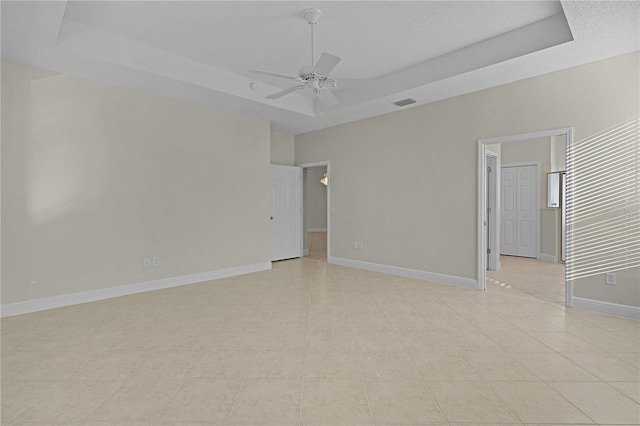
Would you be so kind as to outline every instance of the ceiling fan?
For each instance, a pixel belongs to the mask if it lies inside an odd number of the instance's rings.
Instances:
[[[341,79],[330,78],[329,74],[338,64],[342,60],[340,57],[324,52],[314,66],[314,51],[313,28],[322,15],[321,11],[317,9],[307,9],[303,11],[303,17],[311,25],[311,66],[307,66],[300,69],[297,76],[295,76],[260,70],[250,70],[249,73],[259,74],[292,80],[296,81],[298,84],[289,88],[273,94],[266,97],[266,99],[277,99],[284,96],[299,90],[307,88],[317,95],[318,99],[327,107],[333,106],[339,103],[338,99],[331,93],[330,88],[342,87],[360,89],[371,89],[380,86],[380,80],[374,79]]]

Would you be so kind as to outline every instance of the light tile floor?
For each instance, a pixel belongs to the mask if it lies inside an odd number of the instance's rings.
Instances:
[[[552,263],[530,258],[502,255],[500,259],[501,271],[487,271],[487,290],[527,295],[549,302],[563,304],[565,303],[565,268],[563,263]]]
[[[308,258],[311,259],[322,260],[327,261],[327,232],[307,232],[307,236]]]
[[[273,270],[258,273],[2,319],[1,425],[46,424],[71,425],[290,425],[559,424],[640,424],[640,322],[563,308],[561,302],[544,300],[526,289],[518,274],[512,274],[510,290],[499,285],[482,292],[342,267],[307,258],[273,263]]]

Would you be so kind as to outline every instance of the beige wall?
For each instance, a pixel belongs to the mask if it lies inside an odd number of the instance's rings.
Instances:
[[[2,62],[2,304],[266,262],[270,260],[270,181],[269,122],[261,120],[109,86],[78,78],[16,64]],[[161,266],[143,268],[144,257],[161,257]]]
[[[305,230],[311,228],[318,229],[327,227],[327,187],[320,182],[326,170],[325,166],[320,167],[314,167],[305,169],[304,195],[304,226]]]
[[[294,166],[295,165],[294,146],[294,136],[271,131],[270,134],[270,154],[271,164]]]
[[[295,154],[297,163],[331,160],[332,184],[331,256],[476,279],[477,272],[476,257],[477,163],[478,139],[518,134],[574,126],[576,140],[582,139],[638,114],[640,110],[639,65],[638,52],[628,54],[434,103],[297,136]],[[603,288],[605,280],[575,282],[574,295],[635,306],[640,305],[637,281],[621,277],[614,292]],[[352,250],[351,241],[364,241],[364,250]]]
[[[562,171],[566,171],[566,136],[556,136],[551,138],[551,172]]]

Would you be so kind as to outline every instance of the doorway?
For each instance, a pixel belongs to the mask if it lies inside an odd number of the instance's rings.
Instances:
[[[487,150],[486,157],[486,171],[488,184],[485,192],[486,196],[487,213],[486,228],[486,248],[487,258],[486,269],[495,271],[500,270],[500,253],[498,243],[500,240],[500,225],[498,222],[498,215],[496,214],[499,210],[498,198],[497,196],[498,184],[497,180],[499,175],[498,161],[498,157],[497,153]]]
[[[499,227],[491,229],[492,218],[489,210],[491,201],[491,176],[487,168],[492,161],[490,153],[497,150],[499,155],[502,147],[507,146],[523,151],[527,150],[527,144],[516,144],[520,142],[529,142],[539,139],[562,138],[564,154],[572,142],[572,128],[563,128],[551,130],[479,140],[478,161],[478,194],[482,194],[478,199],[478,208],[477,212],[478,224],[478,242],[477,253],[478,275],[478,288],[485,291],[487,287],[487,270],[499,270],[501,264],[500,255],[495,256],[498,268],[492,269],[491,258],[488,254],[487,250],[491,243],[491,239],[495,237],[495,233],[500,233]],[[562,272],[564,265],[556,263],[560,283],[564,282],[564,306],[572,307],[572,299],[571,282],[567,280]],[[543,260],[549,260],[548,256],[540,255],[541,244],[538,240],[536,259],[526,259],[534,264],[542,265]],[[557,215],[556,210],[546,213],[547,218]],[[546,183],[546,173],[551,170],[543,170],[543,174],[539,172],[539,178],[545,177]],[[501,194],[500,179],[497,179],[497,193]],[[500,169],[501,161],[499,156],[497,168]],[[540,232],[537,232],[536,238],[539,238]],[[505,237],[500,236],[498,242]],[[536,201],[540,202],[538,194]],[[500,204],[499,196],[497,203]]]
[[[303,252],[305,257],[315,260],[328,261],[330,254],[330,189],[331,185],[330,172],[330,166],[328,161],[312,163],[298,165],[303,169],[303,207],[302,211],[303,235]]]

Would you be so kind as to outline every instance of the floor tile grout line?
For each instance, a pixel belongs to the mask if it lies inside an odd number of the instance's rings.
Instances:
[[[130,381],[137,371],[141,369],[141,366],[139,366],[124,379],[122,381],[121,385],[115,388],[113,392],[109,393],[109,395],[101,401],[101,403],[93,410],[88,414],[82,418],[81,422],[87,421],[86,420],[101,407],[106,403],[106,401],[114,395]],[[159,350],[157,349],[152,351],[153,353],[149,358],[149,360],[152,359]],[[108,350],[107,353],[116,352],[126,352],[124,351],[118,351]]]
[[[450,425],[450,422],[437,400],[434,396],[431,390],[424,379],[413,359],[410,355],[404,343],[397,334],[397,330],[393,327],[391,327],[392,332],[403,348],[405,353],[409,359],[412,365],[417,373],[421,383],[422,383],[436,405],[442,418]],[[380,309],[387,322],[389,322],[388,316],[384,311],[377,298],[374,297],[376,303]]]
[[[550,383],[562,383],[560,382],[551,382],[543,381],[544,384],[554,392],[558,395],[569,404],[575,408],[578,412],[582,413],[585,417],[589,419],[595,424],[599,424],[598,422],[572,402],[553,387]],[[565,381],[564,383],[570,383]],[[593,383],[598,383],[596,382],[590,382]]]
[[[187,382],[189,376],[185,376],[183,379],[182,384],[173,392],[171,396],[168,400],[158,411],[154,418],[151,422],[150,425],[155,425],[158,420],[162,415],[178,393],[182,390]]]
[[[489,390],[500,402],[511,414],[515,418],[521,423],[524,424],[524,420],[521,419],[511,408],[503,399],[499,397],[499,396],[493,389],[490,384],[487,384],[487,387]]]
[[[312,282],[310,279],[309,284],[309,293],[307,301],[307,320],[305,330],[305,343],[303,364],[302,381],[302,385],[300,402],[299,411],[299,425],[303,425],[304,394],[306,383],[306,375],[307,363],[308,351],[309,329],[310,309],[311,305],[312,295],[311,288]]]
[[[605,380],[604,384],[605,383],[612,389],[621,394],[628,399],[638,405],[639,412],[640,414],[640,402],[635,400],[624,392],[616,388],[612,385],[611,386],[611,382],[606,382]],[[635,383],[636,383],[640,386],[640,382],[636,382]],[[634,383],[633,381],[629,383]]]
[[[205,356],[206,350],[199,351],[201,354],[198,360],[194,361],[193,364],[189,370],[189,372],[185,373],[182,384],[176,390],[172,395],[167,402],[161,409],[151,423],[154,426],[158,420],[162,415],[178,393],[184,388],[185,384],[189,381],[191,373],[197,364]]]
[[[258,346],[253,352],[254,352],[253,358],[249,366],[244,373],[242,377],[240,386],[235,396],[231,407],[225,417],[223,423],[228,425],[230,421],[236,407],[239,397],[244,389],[247,380],[255,364],[260,351],[261,346],[263,341],[265,337],[266,329],[267,328],[263,327],[259,341]]]
[[[343,294],[341,294],[341,303],[343,307],[349,327],[349,334],[351,338],[352,343],[356,360],[360,373],[362,385],[364,392],[372,423],[375,426],[376,424],[375,418],[368,393],[364,376],[364,372],[361,364],[357,345],[356,345],[354,336],[353,335],[353,330],[351,326],[351,321],[346,310],[346,306],[344,301]]]

